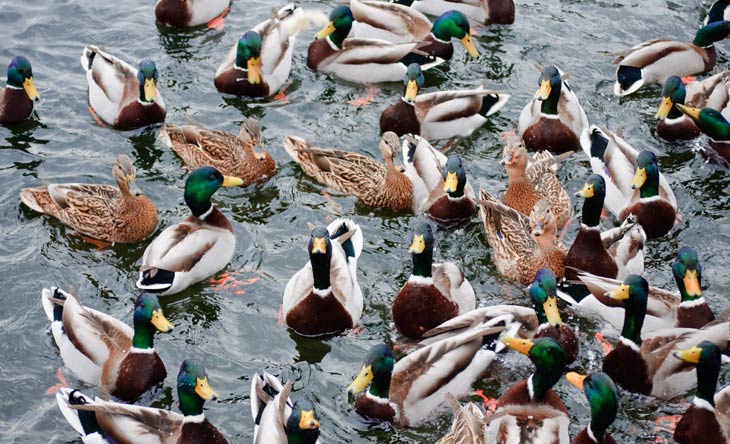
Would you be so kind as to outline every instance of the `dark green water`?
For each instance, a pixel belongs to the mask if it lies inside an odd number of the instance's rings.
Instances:
[[[0,127],[0,231],[0,262],[2,293],[0,357],[0,435],[6,443],[81,442],[57,409],[54,397],[43,393],[55,383],[59,366],[71,384],[79,385],[75,376],[63,368],[39,301],[41,287],[54,285],[77,290],[85,304],[131,322],[136,274],[146,243],[100,250],[76,236],[70,230],[19,205],[19,188],[50,182],[111,183],[110,164],[118,154],[129,154],[136,163],[139,187],[157,204],[160,214],[159,231],[188,214],[182,200],[184,174],[180,160],[156,140],[157,128],[124,133],[97,126],[87,112],[86,81],[78,59],[84,44],[97,44],[135,64],[142,58],[154,58],[160,71],[160,91],[168,105],[168,121],[181,123],[187,114],[214,128],[235,131],[246,116],[261,118],[267,147],[279,164],[276,177],[261,187],[219,192],[214,200],[234,222],[238,248],[229,268],[241,280],[260,278],[256,283],[240,288],[221,288],[207,283],[161,301],[167,315],[176,327],[173,334],[157,338],[156,346],[170,373],[164,387],[142,402],[176,410],[175,377],[181,359],[195,355],[206,362],[212,386],[222,395],[222,401],[207,403],[207,415],[232,442],[251,442],[253,429],[248,402],[250,374],[261,369],[294,381],[295,397],[308,397],[317,404],[324,443],[429,443],[441,436],[450,426],[451,414],[438,415],[423,428],[402,430],[385,425],[369,425],[354,412],[344,393],[368,347],[391,336],[390,303],[409,273],[408,236],[420,218],[394,215],[355,205],[351,198],[331,192],[333,204],[322,195],[325,188],[305,177],[280,146],[283,134],[296,134],[321,144],[378,155],[378,115],[402,93],[400,84],[382,86],[374,103],[359,109],[346,103],[367,90],[306,70],[306,47],[315,30],[304,34],[297,43],[288,104],[250,102],[221,97],[211,83],[219,61],[240,34],[268,16],[269,2],[235,0],[224,31],[174,31],[154,25],[154,1],[103,2],[58,0],[0,1],[0,20],[4,38],[0,59],[3,66],[16,53],[30,58],[42,100],[33,120],[11,128]],[[538,74],[533,63],[555,63],[568,73],[591,123],[623,128],[624,137],[638,149],[649,148],[659,153],[660,165],[675,190],[684,218],[670,235],[647,244],[646,273],[651,284],[673,289],[669,264],[680,245],[696,246],[703,261],[706,298],[716,312],[730,307],[730,230],[726,172],[705,164],[689,150],[702,141],[671,145],[653,137],[658,88],[619,102],[611,93],[614,69],[606,52],[659,36],[689,41],[704,16],[701,2],[617,2],[530,0],[518,2],[516,24],[483,32],[476,40],[482,57],[468,61],[462,47],[447,67],[426,76],[426,90],[469,87],[484,81],[513,97],[502,112],[454,150],[465,159],[471,184],[495,192],[504,189],[506,177],[498,163],[502,147],[498,134],[515,126],[520,110],[536,91]],[[300,338],[277,325],[277,314],[286,280],[306,262],[307,222],[322,224],[339,212],[352,217],[362,226],[366,244],[358,268],[365,299],[362,333],[317,340]],[[521,289],[498,278],[477,221],[457,232],[437,232],[437,258],[461,262],[482,304],[526,302]],[[624,394],[614,434],[619,442],[654,442],[653,423],[655,416],[680,413],[684,406]],[[527,359],[512,352],[501,356],[478,386],[494,397],[532,370]],[[580,326],[583,349],[577,368],[597,369],[602,355],[592,336],[603,325],[567,310],[568,323]],[[557,388],[570,410],[575,434],[588,422],[587,402],[563,380]],[[559,175],[568,189],[575,192],[590,171],[582,152],[569,161]],[[720,67],[727,68],[728,43],[719,43]],[[329,11],[330,1],[303,4]],[[567,241],[572,240],[578,225],[573,223]],[[96,388],[78,386],[91,395]]]

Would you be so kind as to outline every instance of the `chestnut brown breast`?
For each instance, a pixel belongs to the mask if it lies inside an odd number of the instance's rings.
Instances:
[[[141,128],[152,124],[164,122],[166,113],[161,107],[156,104],[146,105],[141,104],[139,101],[135,100],[123,108],[114,124],[114,128],[121,130],[131,130]]]
[[[647,395],[651,394],[653,382],[649,377],[646,363],[639,353],[636,352],[622,342],[619,342],[615,349],[605,356],[602,367],[603,371],[611,377],[615,383],[625,389],[635,393],[639,393]]]
[[[565,261],[565,265],[597,275],[614,279],[616,278],[618,272],[618,268],[614,260],[607,252],[604,247],[598,230],[589,230],[582,227],[580,231],[567,254]],[[565,277],[569,280],[577,280],[577,275],[575,271],[566,268]]]
[[[353,321],[350,315],[334,296],[330,293],[325,298],[311,293],[288,312],[286,316],[286,321],[287,325],[301,335],[312,336],[338,332],[353,327]]]
[[[221,74],[214,79],[215,86],[219,92],[240,96],[253,97],[265,97],[270,94],[269,85],[264,81],[258,84],[252,84],[248,81],[248,77],[246,72],[236,69],[232,67]]]
[[[396,296],[392,309],[393,320],[398,331],[411,338],[421,338],[425,332],[458,315],[458,305],[444,297],[434,285],[418,285],[410,283],[406,283]]]
[[[130,402],[135,400],[146,391],[164,380],[167,374],[164,364],[157,353],[129,353],[119,365],[119,371],[115,381],[113,383],[112,395],[125,401]]]
[[[2,94],[2,103],[0,103],[0,124],[12,124],[20,122],[28,118],[33,110],[33,103],[28,97],[24,90],[10,88],[6,88]]]
[[[707,304],[705,303],[700,305],[689,307],[679,307],[677,313],[677,327],[684,328],[696,328],[698,329],[715,320],[714,314]]]
[[[527,149],[535,151],[542,150],[548,150],[554,153],[564,153],[570,151],[581,149],[577,136],[564,124],[558,119],[554,119],[540,118],[537,122],[528,128],[523,135],[523,137]]]
[[[635,216],[637,221],[642,227],[646,233],[647,239],[653,239],[663,236],[669,232],[674,225],[676,214],[675,209],[667,202],[663,200],[656,200],[648,202],[643,202],[639,201],[630,207],[626,208],[621,211],[620,219],[625,220],[631,213]]]
[[[413,106],[401,100],[384,110],[380,117],[380,133],[382,134],[388,131],[394,131],[399,137],[407,134],[420,135],[420,123],[417,117]]]
[[[448,196],[444,195],[433,203],[428,210],[428,215],[437,223],[445,227],[453,227],[466,222],[472,219],[476,213],[476,205],[470,199],[466,198],[455,200],[450,200]]]
[[[227,444],[228,442],[224,436],[205,418],[202,423],[193,423],[191,422],[183,424],[182,433],[176,444]]]

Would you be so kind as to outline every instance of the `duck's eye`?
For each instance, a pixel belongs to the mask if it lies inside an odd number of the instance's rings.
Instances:
[[[213,173],[209,178],[210,181],[215,181],[216,179],[216,177]]]

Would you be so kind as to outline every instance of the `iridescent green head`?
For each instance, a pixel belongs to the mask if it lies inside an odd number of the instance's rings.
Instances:
[[[599,443],[603,441],[607,429],[615,420],[617,415],[619,398],[617,389],[613,381],[607,374],[600,372],[593,373],[589,375],[581,375],[574,372],[570,372],[566,375],[566,379],[573,385],[583,391],[591,407],[591,417],[590,428],[593,435]]]
[[[444,183],[443,190],[450,198],[459,198],[464,196],[464,190],[467,180],[465,170],[461,158],[457,156],[450,156],[442,172],[442,178]]]
[[[193,359],[185,359],[181,365],[177,379],[177,389],[181,412],[186,416],[191,416],[203,414],[203,406],[206,400],[214,400],[218,398],[217,392],[213,391],[208,382],[208,375],[202,363]]]
[[[686,89],[680,77],[676,76],[671,76],[666,79],[663,87],[661,103],[655,117],[658,119],[670,118],[675,119],[683,115],[681,111],[673,105],[678,104],[684,104],[686,97]]]
[[[293,404],[291,413],[286,422],[286,432],[288,440],[288,444],[315,444],[318,438],[320,424],[313,404],[307,400],[298,400]]]
[[[598,226],[600,222],[600,217],[603,207],[606,191],[605,181],[602,176],[596,174],[592,174],[585,183],[582,189],[575,193],[575,196],[584,198],[582,213],[582,223],[587,226],[592,227]]]
[[[420,87],[424,84],[424,76],[420,66],[418,63],[411,63],[408,67],[403,80],[405,87],[404,100],[410,103],[415,102]]]
[[[432,28],[432,32],[435,37],[442,41],[450,41],[451,38],[459,39],[462,43],[470,56],[475,57],[480,56],[471,37],[470,30],[470,25],[467,17],[462,13],[456,10],[452,10],[446,12],[437,18],[434,23]]]
[[[555,275],[549,269],[540,269],[536,274],[534,279],[528,288],[528,292],[538,317],[540,323],[548,323],[553,326],[559,326],[562,324],[557,304],[557,299],[556,295],[557,289],[557,283]]]
[[[702,266],[699,260],[697,251],[690,247],[681,247],[672,265],[672,270],[676,284],[679,289],[683,301],[689,301],[698,299],[702,297],[701,281],[702,277]]]
[[[238,42],[237,46],[235,66],[240,69],[247,71],[248,77],[248,81],[253,84],[261,83],[261,56],[262,40],[260,35],[254,31],[248,31],[242,35]]]
[[[353,382],[348,387],[348,393],[356,394],[365,390],[369,384],[370,388],[369,393],[378,397],[387,399],[389,395],[389,390],[390,382],[395,362],[391,348],[384,344],[379,344],[372,347],[367,354],[359,374]]]
[[[508,336],[501,339],[510,348],[523,354],[527,355],[537,368],[532,376],[533,399],[542,399],[545,395],[558,381],[562,375],[566,362],[565,352],[560,344],[552,338],[523,339]]]
[[[632,189],[640,189],[640,198],[650,198],[658,195],[659,191],[659,169],[656,156],[652,151],[641,151],[637,159],[637,164],[631,185]]]
[[[553,65],[546,65],[543,70],[539,79],[539,88],[536,94],[537,99],[542,101],[541,108],[541,113],[549,115],[558,115],[558,105],[561,93],[563,81],[559,69]]]
[[[225,176],[215,168],[210,166],[206,166],[195,170],[188,176],[185,187],[184,195],[185,201],[195,217],[206,217],[208,212],[212,206],[210,200],[212,196],[220,187],[241,186],[244,182],[239,178]]]
[[[412,254],[413,268],[412,275],[423,277],[432,277],[432,268],[434,237],[431,225],[427,223],[422,223],[416,227],[411,239],[411,244],[408,251]]]
[[[335,7],[329,16],[330,22],[321,30],[315,35],[315,39],[322,39],[328,37],[333,44],[341,48],[343,42],[348,36],[352,26],[354,19],[352,12],[348,6],[341,5],[336,7]]]
[[[673,355],[677,358],[685,362],[697,367],[697,389],[696,396],[704,400],[714,407],[714,396],[719,376],[722,357],[722,353],[719,347],[711,341],[703,341],[696,346],[689,349],[674,351]]]
[[[13,88],[20,89],[24,89],[29,99],[35,101],[41,100],[39,94],[34,84],[31,64],[28,59],[22,56],[16,56],[11,61],[8,67],[7,76],[7,85]]]
[[[701,47],[708,47],[721,40],[728,37],[730,34],[730,22],[724,20],[707,24],[698,30],[693,41],[694,44]]]
[[[625,309],[625,314],[624,323],[621,335],[638,345],[642,342],[640,335],[647,309],[649,288],[648,282],[643,277],[633,274],[627,277],[620,286],[605,295],[617,301],[622,301]]]
[[[730,124],[721,113],[711,108],[698,109],[676,104],[677,107],[694,121],[701,131],[716,141],[730,141]]]
[[[158,72],[155,64],[152,60],[146,59],[140,62],[137,77],[139,84],[139,99],[143,102],[155,102],[157,99],[157,89],[156,85],[158,80]]]
[[[172,331],[173,325],[165,318],[157,296],[149,293],[143,293],[136,299],[133,318],[134,328],[133,346],[140,349],[153,348],[153,339],[155,331],[166,333]]]

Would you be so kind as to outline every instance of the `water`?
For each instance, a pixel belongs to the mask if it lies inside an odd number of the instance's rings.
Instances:
[[[83,44],[97,44],[133,63],[150,56],[160,69],[160,90],[168,106],[168,121],[181,123],[187,114],[213,128],[235,131],[248,115],[262,119],[266,145],[278,163],[277,177],[257,189],[223,190],[213,199],[234,222],[238,248],[228,269],[240,280],[259,279],[244,287],[204,284],[162,301],[166,316],[177,326],[171,335],[158,336],[156,346],[170,373],[163,387],[141,402],[176,410],[175,377],[181,360],[194,355],[206,361],[211,383],[223,400],[206,404],[208,416],[232,442],[251,442],[253,426],[249,411],[249,375],[261,369],[294,381],[295,397],[307,397],[317,404],[324,443],[431,443],[449,429],[451,414],[437,415],[424,427],[406,430],[364,422],[353,410],[344,393],[368,347],[391,336],[390,303],[409,273],[408,239],[419,218],[374,211],[330,190],[331,201],[322,194],[327,189],[310,180],[291,162],[281,146],[282,135],[297,134],[325,146],[346,148],[378,156],[378,115],[401,94],[401,84],[383,85],[373,104],[358,109],[346,102],[367,92],[365,88],[337,81],[306,69],[306,48],[314,29],[297,41],[288,105],[224,98],[213,89],[213,74],[223,55],[242,32],[269,16],[269,2],[235,0],[224,31],[166,29],[155,26],[153,1],[104,2],[56,0],[0,1],[0,22],[5,31],[0,60],[4,65],[16,53],[30,58],[43,100],[34,119],[11,128],[0,127],[0,205],[2,292],[0,359],[0,433],[6,443],[81,442],[58,411],[54,397],[43,393],[56,383],[59,366],[70,383],[93,395],[96,388],[84,386],[63,366],[38,300],[42,287],[54,285],[78,291],[84,303],[131,323],[136,274],[146,243],[98,249],[57,222],[36,214],[19,204],[19,189],[49,182],[111,183],[111,163],[118,154],[131,155],[137,168],[139,187],[159,206],[160,230],[188,214],[181,198],[185,175],[180,160],[156,140],[157,128],[122,133],[95,125],[87,110],[85,75],[78,62]],[[669,265],[680,245],[696,246],[703,261],[707,300],[717,313],[730,306],[725,296],[730,290],[730,234],[726,171],[707,165],[689,150],[701,142],[666,144],[655,137],[653,116],[659,101],[657,88],[620,101],[611,94],[613,69],[606,53],[658,36],[690,41],[709,4],[658,1],[632,2],[518,1],[516,25],[493,28],[476,38],[482,57],[469,61],[460,46],[450,64],[426,76],[426,91],[469,87],[487,81],[493,88],[513,94],[510,103],[475,134],[453,150],[464,158],[471,184],[496,192],[504,189],[506,177],[497,163],[502,150],[499,134],[515,126],[520,110],[537,89],[536,63],[555,63],[568,73],[591,122],[622,130],[626,139],[639,149],[650,148],[659,153],[660,165],[675,190],[684,218],[670,235],[647,244],[647,276],[651,284],[674,289]],[[322,224],[339,212],[352,217],[363,227],[365,243],[358,274],[365,298],[362,334],[305,340],[277,325],[277,314],[286,280],[306,262],[307,222]],[[477,221],[456,232],[437,231],[437,258],[459,261],[477,293],[480,304],[526,302],[522,290],[498,277]],[[681,413],[685,406],[624,394],[613,432],[618,442],[648,442],[670,436],[652,432],[655,416]],[[494,397],[532,370],[527,359],[513,352],[502,355],[477,387]],[[583,350],[575,368],[598,369],[601,354],[592,334],[603,328],[614,340],[616,332],[593,319],[566,310],[565,320],[580,327]],[[563,381],[556,387],[570,409],[574,435],[589,421],[584,396]],[[590,170],[583,154],[575,155],[559,174],[569,191],[578,190]],[[726,43],[719,43],[720,67],[727,67]],[[310,2],[303,5],[329,11],[331,2]],[[573,239],[578,224],[573,224],[568,241]]]

